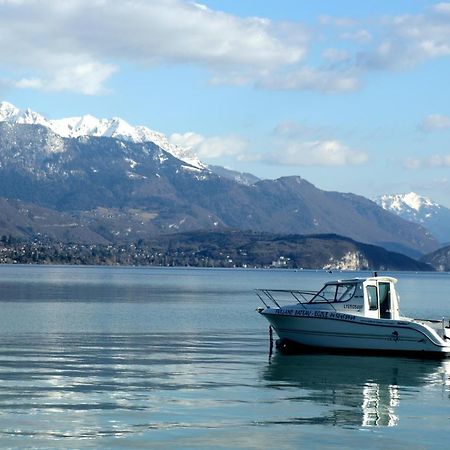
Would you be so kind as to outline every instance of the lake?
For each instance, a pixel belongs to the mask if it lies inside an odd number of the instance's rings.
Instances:
[[[321,354],[283,355],[276,352],[269,358],[268,323],[254,311],[260,304],[252,289],[259,288],[319,289],[326,280],[367,275],[363,273],[329,273],[317,271],[105,267],[0,266],[0,448],[131,448],[201,448],[278,449],[303,448],[314,449],[371,448],[407,449],[450,448],[450,362],[391,357],[342,356]],[[450,275],[434,273],[388,273],[398,278],[402,314],[426,318],[450,317]]]

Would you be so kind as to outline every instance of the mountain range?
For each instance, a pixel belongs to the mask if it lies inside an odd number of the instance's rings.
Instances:
[[[363,197],[353,194],[323,191],[300,177],[285,177],[274,180],[260,180],[248,174],[241,174],[222,168],[211,168],[180,147],[171,145],[163,135],[143,127],[133,127],[120,119],[99,119],[87,116],[56,120],[50,120],[30,110],[20,110],[3,101],[0,105],[0,194],[4,206],[0,234],[17,233],[25,237],[42,234],[69,242],[93,242],[106,243],[129,242],[169,233],[202,230],[236,229],[288,234],[339,234],[363,243],[379,245],[415,257],[435,250],[439,244],[425,228],[395,215]]]
[[[121,140],[136,143],[152,142],[163,150],[184,161],[195,167],[204,168],[205,166],[196,156],[189,151],[179,146],[170,143],[166,136],[156,131],[151,130],[144,126],[132,126],[122,119],[117,117],[110,119],[99,119],[91,115],[78,116],[60,119],[47,119],[42,115],[29,109],[22,110],[7,102],[0,102],[0,122],[5,122],[13,125],[17,124],[40,125],[52,131],[58,136],[68,138],[77,138],[86,136],[115,138]]]

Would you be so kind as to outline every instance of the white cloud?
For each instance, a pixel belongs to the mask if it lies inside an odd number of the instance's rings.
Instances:
[[[206,159],[213,159],[226,156],[232,156],[241,159],[247,147],[247,142],[238,136],[212,137],[206,137],[200,134],[192,132],[188,132],[183,134],[177,133],[172,134],[169,138],[170,143],[177,145],[197,155],[198,157]]]
[[[411,170],[415,170],[420,169],[423,165],[423,163],[421,159],[415,158],[408,158],[403,161],[403,167],[406,169]]]
[[[347,42],[352,53],[346,60],[348,73],[358,80],[362,79],[368,72],[382,70],[388,71],[409,70],[424,62],[438,58],[450,57],[450,2],[444,2],[424,9],[422,13],[375,17],[363,20],[354,20],[325,16],[319,19],[327,33],[327,39],[334,39],[333,45],[337,45],[341,41]],[[333,69],[338,75],[339,70]]]
[[[429,157],[423,158],[408,158],[403,161],[403,167],[410,170],[415,170],[423,168],[429,168],[433,169],[438,168],[443,168],[450,167],[450,154],[436,154]]]
[[[337,166],[358,165],[365,164],[368,160],[368,156],[365,152],[351,148],[335,138],[330,138],[334,131],[328,127],[316,126],[294,121],[287,121],[279,124],[274,128],[272,147],[276,149],[261,157],[262,161],[276,164],[292,166]]]
[[[354,91],[360,87],[360,79],[353,73],[343,73],[335,70],[325,69],[316,69],[305,66],[292,71],[286,71],[277,75],[271,74],[260,81],[257,86],[267,89],[278,90],[314,90],[328,93],[345,92],[349,92]]]
[[[102,84],[118,69],[113,65],[90,62],[63,68],[46,81],[46,85],[49,90],[61,91],[66,90],[74,90],[87,95],[95,95],[105,93],[106,91]]]
[[[353,149],[335,139],[320,138],[313,139],[313,136],[323,136],[330,131],[323,127],[314,127],[294,122],[285,122],[278,125],[266,145],[275,150],[265,153],[260,152],[256,153],[251,151],[250,143],[238,136],[212,136],[208,137],[195,132],[179,133],[172,134],[169,138],[170,143],[178,146],[206,161],[217,158],[230,157],[239,162],[255,162],[289,166],[351,166],[365,164],[368,160],[368,156],[365,152]]]
[[[445,115],[433,114],[426,117],[419,125],[419,129],[426,132],[433,132],[431,131],[450,129],[450,117]]]
[[[428,159],[428,163],[430,167],[437,167],[435,168],[444,167],[450,167],[450,154],[446,154],[448,155],[434,155]]]
[[[340,49],[333,48],[329,48],[325,50],[324,49],[323,55],[324,59],[332,63],[345,61],[349,59],[349,54],[347,51]]]
[[[28,89],[39,89],[47,91],[72,91],[81,93],[85,95],[97,95],[106,93],[107,91],[104,87],[104,83],[117,69],[115,66],[90,62],[85,63],[68,67],[55,68],[54,72],[46,71],[48,73],[41,78],[23,78],[17,81],[11,81],[10,84],[17,88]]]
[[[360,20],[349,17],[319,16],[313,33],[305,24],[272,21],[266,18],[250,17],[244,18],[223,12],[189,0],[164,0],[154,1],[132,0],[0,0],[0,69],[11,87],[76,92],[90,95],[108,93],[107,82],[123,63],[148,70],[157,65],[181,65],[200,66],[208,71],[211,84],[255,85],[262,89],[281,90],[312,90],[329,93],[346,93],[359,89],[368,71],[409,69],[426,60],[450,56],[450,2],[438,3],[421,13]],[[314,44],[326,49],[318,56]]]
[[[370,70],[375,69],[402,70],[411,68],[425,61],[436,58],[450,56],[450,26],[449,15],[450,3],[441,3],[426,10],[421,14],[406,14],[390,17],[386,17],[378,24],[378,35],[380,36],[373,47],[360,51],[357,55],[357,61],[360,67]]]
[[[348,31],[341,34],[340,37],[344,40],[353,41],[358,43],[363,44],[371,42],[373,37],[371,32],[365,29],[359,29],[355,31]]]
[[[284,165],[303,166],[334,166],[357,165],[367,163],[368,157],[366,153],[359,151],[353,150],[336,140],[323,140],[321,141],[310,141],[306,142],[298,141],[291,141],[286,143],[275,152],[271,154],[268,159],[278,164]]]
[[[42,80],[38,78],[23,78],[10,84],[11,86],[11,84],[16,87],[22,89],[42,89],[44,84]]]
[[[450,3],[446,2],[441,2],[443,3],[439,3],[433,6],[433,10],[439,13],[450,14]]]
[[[377,17],[359,20],[347,17],[320,16],[318,20],[320,25],[317,42],[332,42],[333,48],[328,48],[322,52],[323,61],[316,67],[311,67],[306,59],[292,67],[287,68],[276,74],[271,73],[260,81],[259,85],[268,89],[315,90],[326,92],[350,92],[356,90],[361,86],[363,78],[370,72],[382,70],[387,71],[410,70],[420,64],[434,59],[450,57],[450,2],[441,2],[425,9],[420,13]],[[346,50],[337,50],[341,46]]]
[[[0,5],[0,67],[16,75],[22,71],[23,75],[10,83],[19,87],[68,90],[90,94],[103,93],[103,85],[117,68],[118,64],[125,62],[147,67],[157,64],[197,64],[205,67],[213,74],[220,74],[225,80],[230,73],[232,79],[241,71],[253,80],[261,74],[279,67],[298,63],[305,56],[308,35],[302,26],[290,26],[259,18],[242,18],[210,9],[202,5],[184,0],[141,1],[137,0],[66,0],[62,3],[51,0],[1,0]]]

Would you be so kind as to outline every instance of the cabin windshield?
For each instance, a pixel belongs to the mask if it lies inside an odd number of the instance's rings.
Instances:
[[[326,285],[311,299],[310,303],[331,302],[345,302],[351,299],[354,295],[356,288],[356,283],[332,283]]]

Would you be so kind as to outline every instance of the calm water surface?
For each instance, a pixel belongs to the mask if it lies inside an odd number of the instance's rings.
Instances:
[[[293,288],[316,289],[326,280],[358,276],[362,274],[255,270],[0,266],[0,448],[240,448],[244,449],[285,448],[371,448],[408,449],[450,448],[450,361],[432,361],[397,358],[314,355],[286,356],[276,353],[269,359],[267,322],[254,312],[259,302],[252,290],[256,288]],[[397,274],[404,315],[437,318],[450,315],[450,274]]]

